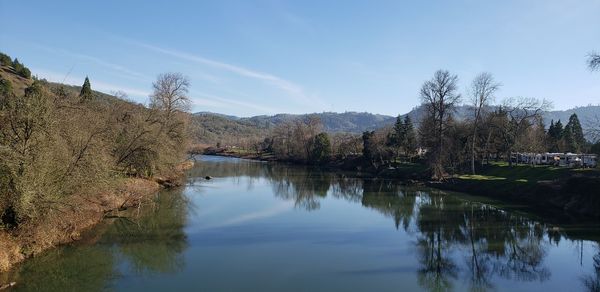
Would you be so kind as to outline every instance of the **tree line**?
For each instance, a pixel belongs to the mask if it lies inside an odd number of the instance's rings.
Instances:
[[[28,68],[23,64],[16,58],[12,59],[9,55],[0,52],[0,65],[9,67],[13,67],[12,68],[16,74],[24,78],[29,79],[31,78],[31,72],[29,68]]]
[[[318,117],[312,116],[283,123],[277,126],[268,137],[256,144],[255,148],[259,151],[271,152],[277,159],[314,163],[324,163],[360,157],[367,166],[378,169],[404,163],[420,162],[427,165],[433,179],[441,179],[455,173],[477,173],[479,168],[493,160],[508,160],[511,165],[514,153],[570,152],[580,153],[600,150],[598,145],[586,140],[582,126],[576,114],[571,115],[567,124],[563,126],[562,121],[552,121],[547,129],[541,115],[552,107],[551,103],[545,100],[528,97],[508,97],[495,104],[497,96],[503,85],[490,73],[484,72],[475,77],[464,94],[459,91],[459,77],[445,70],[437,70],[431,79],[424,82],[419,93],[424,114],[420,120],[413,122],[408,115],[398,116],[394,125],[356,135],[344,133],[324,133]],[[470,114],[466,119],[455,119],[456,109],[461,104],[469,104]],[[590,68],[595,68],[590,60]]]
[[[147,106],[127,101],[123,99],[111,100],[100,98],[92,90],[90,80],[86,78],[79,94],[75,94],[60,86],[51,86],[43,80],[35,80],[28,85],[23,95],[15,93],[9,80],[0,78],[0,227],[15,227],[22,223],[42,219],[48,212],[69,206],[69,198],[74,195],[88,196],[96,194],[123,176],[151,177],[157,174],[169,174],[180,161],[187,150],[188,138],[187,126],[189,103],[188,93],[189,80],[179,73],[160,74],[153,84],[153,91]]]

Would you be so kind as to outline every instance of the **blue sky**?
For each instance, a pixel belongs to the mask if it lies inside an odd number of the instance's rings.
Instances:
[[[600,1],[538,0],[496,1],[259,1],[19,1],[0,0],[0,50],[23,61],[38,76],[49,80],[81,85],[86,74],[90,77],[94,89],[109,92],[119,90],[126,92],[133,101],[145,102],[158,73],[175,71],[187,75],[191,82],[190,94],[194,111],[210,111],[243,116],[284,112],[289,113],[363,111],[393,115],[406,112],[419,104],[418,89],[438,69],[446,69],[459,76],[461,91],[466,92],[471,79],[479,72],[490,71],[503,85],[497,97],[524,96],[549,99],[557,110],[600,103],[600,74],[590,72],[585,65],[586,55],[592,51],[600,51]]]

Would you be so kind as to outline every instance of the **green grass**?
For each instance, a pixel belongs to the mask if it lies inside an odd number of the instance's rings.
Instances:
[[[538,187],[538,182],[546,182],[560,180],[574,175],[585,176],[600,176],[600,169],[574,169],[562,167],[548,166],[515,165],[510,166],[505,162],[497,162],[485,166],[477,170],[478,175],[468,175],[468,174],[457,176],[462,183],[463,187],[482,194],[489,193],[503,194],[520,193],[528,193],[534,190]]]
[[[503,180],[507,179],[505,177],[501,177],[486,175],[463,175],[459,176],[460,179],[471,180]]]
[[[501,162],[497,163],[493,163],[480,169],[479,172],[483,175],[491,177],[502,178],[508,181],[526,183],[536,183],[540,181],[554,180],[569,176],[571,175],[574,170],[568,168],[564,168],[551,166],[542,166],[516,165],[510,166],[505,162]]]

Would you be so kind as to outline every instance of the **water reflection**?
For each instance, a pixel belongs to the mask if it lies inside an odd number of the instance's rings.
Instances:
[[[310,211],[320,208],[320,202],[328,195],[353,202],[359,202],[365,207],[373,209],[393,219],[395,226],[413,234],[416,238],[415,245],[420,266],[417,270],[417,281],[423,289],[431,291],[445,291],[453,289],[453,283],[460,279],[473,291],[483,291],[496,288],[494,283],[495,279],[525,282],[544,282],[552,276],[544,261],[551,243],[558,244],[564,235],[554,227],[488,205],[460,199],[438,190],[404,186],[390,180],[352,178],[345,175],[301,167],[248,162],[236,165],[232,173],[227,163],[209,163],[199,168],[198,172],[224,176],[233,175],[267,179],[272,183],[274,195],[284,200],[293,201],[296,207]],[[595,291],[599,288],[600,258],[599,254],[594,257],[596,274],[582,279],[589,289]]]
[[[595,248],[599,251],[594,255],[593,260],[594,271],[591,274],[583,276],[582,279],[583,282],[585,287],[586,287],[587,291],[600,291],[600,244],[596,244]]]
[[[370,247],[380,248],[376,243],[403,240],[403,245],[396,247],[409,255],[386,256],[385,262],[371,255],[362,259],[382,266],[351,266],[353,280],[369,277],[392,284],[397,278],[429,291],[467,290],[476,291],[500,290],[523,285],[549,282],[561,268],[556,262],[548,262],[553,250],[573,246],[581,272],[571,285],[598,292],[600,285],[600,245],[591,239],[599,238],[589,228],[582,226],[559,228],[528,216],[434,189],[402,185],[390,180],[356,178],[344,173],[334,173],[306,167],[228,159],[206,157],[188,173],[188,184],[186,188],[159,194],[155,204],[145,205],[140,209],[118,214],[108,223],[98,228],[82,242],[50,252],[26,262],[9,276],[19,283],[16,290],[55,291],[69,290],[92,291],[127,287],[120,283],[136,277],[156,278],[164,282],[163,275],[176,275],[182,284],[199,285],[195,275],[212,275],[207,277],[231,277],[242,285],[247,278],[256,278],[260,282],[277,281],[277,272],[297,266],[302,268],[300,273],[307,273],[314,269],[314,259],[293,255],[306,253],[306,249],[329,248],[321,256],[347,248],[357,241],[358,249],[343,255],[351,259]],[[350,233],[339,232],[343,225],[329,226],[325,217],[313,217],[324,221],[308,223],[296,217],[294,221],[285,215],[289,205],[295,205],[297,216],[320,216],[331,201],[348,202],[335,219],[359,216],[346,209],[356,205],[390,224],[379,234],[380,226],[366,225],[370,233],[349,227]],[[230,188],[235,194],[240,188],[231,187],[232,182],[254,196],[235,197],[225,191],[226,196],[211,196],[213,190]],[[240,206],[238,199],[271,205],[257,211],[251,206]],[[277,269],[260,263],[277,259],[276,250],[288,260],[278,263]],[[199,215],[190,211],[190,193],[194,200],[207,204],[199,209]],[[227,271],[211,273],[214,266],[202,267],[199,263],[211,262]],[[301,220],[303,229],[288,230],[287,219],[297,223]],[[323,290],[329,290],[326,283],[349,279],[320,278]],[[202,228],[185,228],[207,219],[214,220]],[[318,276],[327,277],[328,268],[324,267]],[[252,265],[251,269],[235,274],[246,265]],[[280,217],[262,216],[265,210]],[[310,291],[308,286],[297,286],[298,290]],[[303,237],[309,237],[307,245],[301,245]],[[315,282],[302,280],[300,285],[308,285]],[[262,241],[268,243],[268,248],[260,249]],[[257,197],[266,191],[273,195]],[[212,176],[214,180],[206,181],[204,176]],[[211,278],[203,278],[202,283],[210,282]],[[372,218],[363,214],[360,220]],[[209,253],[220,252],[213,258]],[[581,268],[586,264],[591,264],[588,269]],[[399,237],[387,237],[391,233]]]
[[[112,280],[119,278],[123,273],[143,274],[162,273],[175,273],[184,266],[183,252],[187,246],[187,240],[183,228],[186,222],[186,214],[187,202],[180,192],[171,192],[167,194],[158,194],[154,203],[143,205],[138,209],[121,212],[112,215],[113,219],[108,220],[74,245],[52,250],[39,257],[30,259],[11,273],[11,279],[19,284],[14,287],[15,291],[97,291],[110,289]]]

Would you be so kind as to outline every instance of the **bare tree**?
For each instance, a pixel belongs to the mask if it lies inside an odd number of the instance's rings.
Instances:
[[[482,114],[486,106],[493,101],[495,92],[499,89],[501,85],[494,81],[492,74],[485,72],[478,74],[473,81],[471,86],[472,104],[474,111],[473,127],[471,149],[471,166],[472,174],[475,174],[475,164],[477,133]]]
[[[540,119],[543,112],[549,110],[552,106],[550,102],[546,100],[541,100],[533,98],[521,97],[516,98],[506,98],[503,103],[503,108],[506,112],[508,119],[506,125],[500,125],[500,131],[506,144],[506,148],[510,165],[512,166],[512,153],[513,153],[521,135],[525,135],[529,127],[535,123],[536,119]]]
[[[588,61],[588,66],[592,71],[599,70],[600,70],[600,54],[593,52],[589,54]]]
[[[431,165],[433,177],[442,180],[444,175],[444,168],[443,163],[444,159],[444,137],[447,126],[452,113],[455,109],[456,105],[460,102],[461,96],[457,92],[457,87],[458,77],[455,75],[451,75],[447,70],[438,70],[432,79],[423,83],[420,93],[422,102],[427,112],[425,119],[431,124],[432,128],[431,135],[434,135],[428,139],[433,143],[431,151],[432,158]]]
[[[188,93],[189,82],[188,78],[179,73],[165,73],[159,75],[157,79],[153,84],[154,91],[150,98],[150,107],[161,110],[165,113],[165,117],[167,120],[178,111],[189,111],[191,101],[187,95]]]

